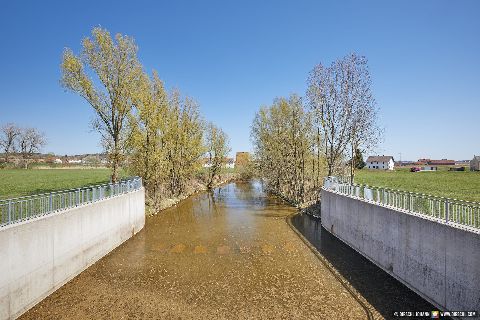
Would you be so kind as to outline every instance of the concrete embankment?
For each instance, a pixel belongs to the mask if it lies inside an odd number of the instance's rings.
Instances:
[[[443,310],[480,310],[480,241],[480,231],[461,228],[422,216],[375,204],[322,189],[321,224],[330,232],[422,296]]]
[[[145,221],[144,189],[136,191],[26,221],[0,228],[0,319],[13,319],[19,316],[115,248],[138,232],[144,227]]]

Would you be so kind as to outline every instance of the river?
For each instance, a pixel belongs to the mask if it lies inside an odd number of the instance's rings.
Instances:
[[[317,219],[304,215],[296,215],[291,221],[319,251],[323,258],[314,253],[286,222],[286,218],[296,211],[281,200],[265,193],[260,182],[232,183],[220,187],[211,192],[197,194],[168,209],[146,219],[145,229],[90,267],[23,315],[22,319],[261,319],[347,319],[390,318],[395,308],[430,311],[432,307],[412,292],[322,229]]]

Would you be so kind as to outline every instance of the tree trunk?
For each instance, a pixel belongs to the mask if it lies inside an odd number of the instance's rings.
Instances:
[[[118,159],[116,155],[115,155],[113,160],[112,167],[112,175],[111,177],[112,183],[116,183],[118,179]]]

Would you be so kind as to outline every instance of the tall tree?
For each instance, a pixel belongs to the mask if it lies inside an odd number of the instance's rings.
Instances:
[[[134,98],[135,108],[129,120],[129,126],[131,130],[130,138],[128,142],[128,146],[131,153],[131,157],[130,166],[133,172],[143,178],[147,193],[155,194],[156,190],[164,175],[165,150],[163,146],[165,132],[167,128],[168,107],[168,98],[163,83],[159,78],[155,70],[151,79],[145,74],[142,76],[140,84]]]
[[[143,73],[141,65],[137,58],[137,47],[132,38],[117,33],[113,39],[108,31],[99,27],[92,29],[92,37],[85,38],[82,43],[83,48],[80,56],[76,56],[68,47],[64,52],[61,66],[62,74],[61,82],[64,87],[82,96],[96,111],[97,116],[92,126],[100,132],[112,165],[112,182],[117,181],[119,166],[123,158],[126,136],[126,128],[128,115],[132,108],[134,95]],[[85,70],[86,65],[97,75],[101,88],[95,87],[94,83],[88,76]]]
[[[220,128],[211,123],[208,123],[206,129],[205,142],[207,151],[206,154],[209,162],[208,171],[208,178],[207,187],[209,190],[212,186],[215,178],[218,176],[223,165],[225,165],[228,154],[231,150],[229,146],[228,137],[226,133]]]
[[[169,101],[169,110],[167,116],[167,125],[163,142],[163,147],[166,154],[166,164],[165,169],[167,173],[171,195],[176,196],[185,191],[186,182],[192,179],[196,171],[200,165],[199,160],[204,152],[203,138],[204,124],[199,111],[199,105],[192,99],[187,97],[183,99],[178,91],[174,90],[171,94]]]
[[[331,66],[326,67],[321,64],[314,67],[309,76],[307,96],[311,110],[325,143],[325,158],[327,162],[329,175],[333,175],[336,166],[350,153],[350,159],[355,158],[356,149],[368,149],[376,144],[380,136],[380,130],[377,125],[377,110],[371,90],[371,82],[366,58],[355,54],[351,54],[333,62]],[[350,175],[353,182],[355,167],[353,161],[350,161]]]
[[[319,162],[317,162],[317,151],[321,149],[316,144],[316,136],[313,131],[310,115],[304,109],[301,98],[296,95],[292,95],[288,98],[282,98],[276,99],[271,106],[262,107],[255,117],[251,129],[251,136],[255,152],[255,157],[259,173],[270,189],[280,194],[293,202],[299,204],[316,199],[318,184],[315,183],[317,174],[320,170]]]
[[[5,162],[8,163],[9,158],[8,157],[11,152],[15,152],[18,138],[20,135],[21,131],[19,127],[12,123],[7,123],[0,128],[0,145],[3,149],[5,158]]]

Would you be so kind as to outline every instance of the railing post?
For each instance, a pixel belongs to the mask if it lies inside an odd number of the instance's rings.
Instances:
[[[448,223],[449,221],[449,203],[448,199],[446,199],[445,204],[445,222]]]
[[[10,200],[8,203],[8,224],[12,223],[11,222],[11,218],[12,204]]]

